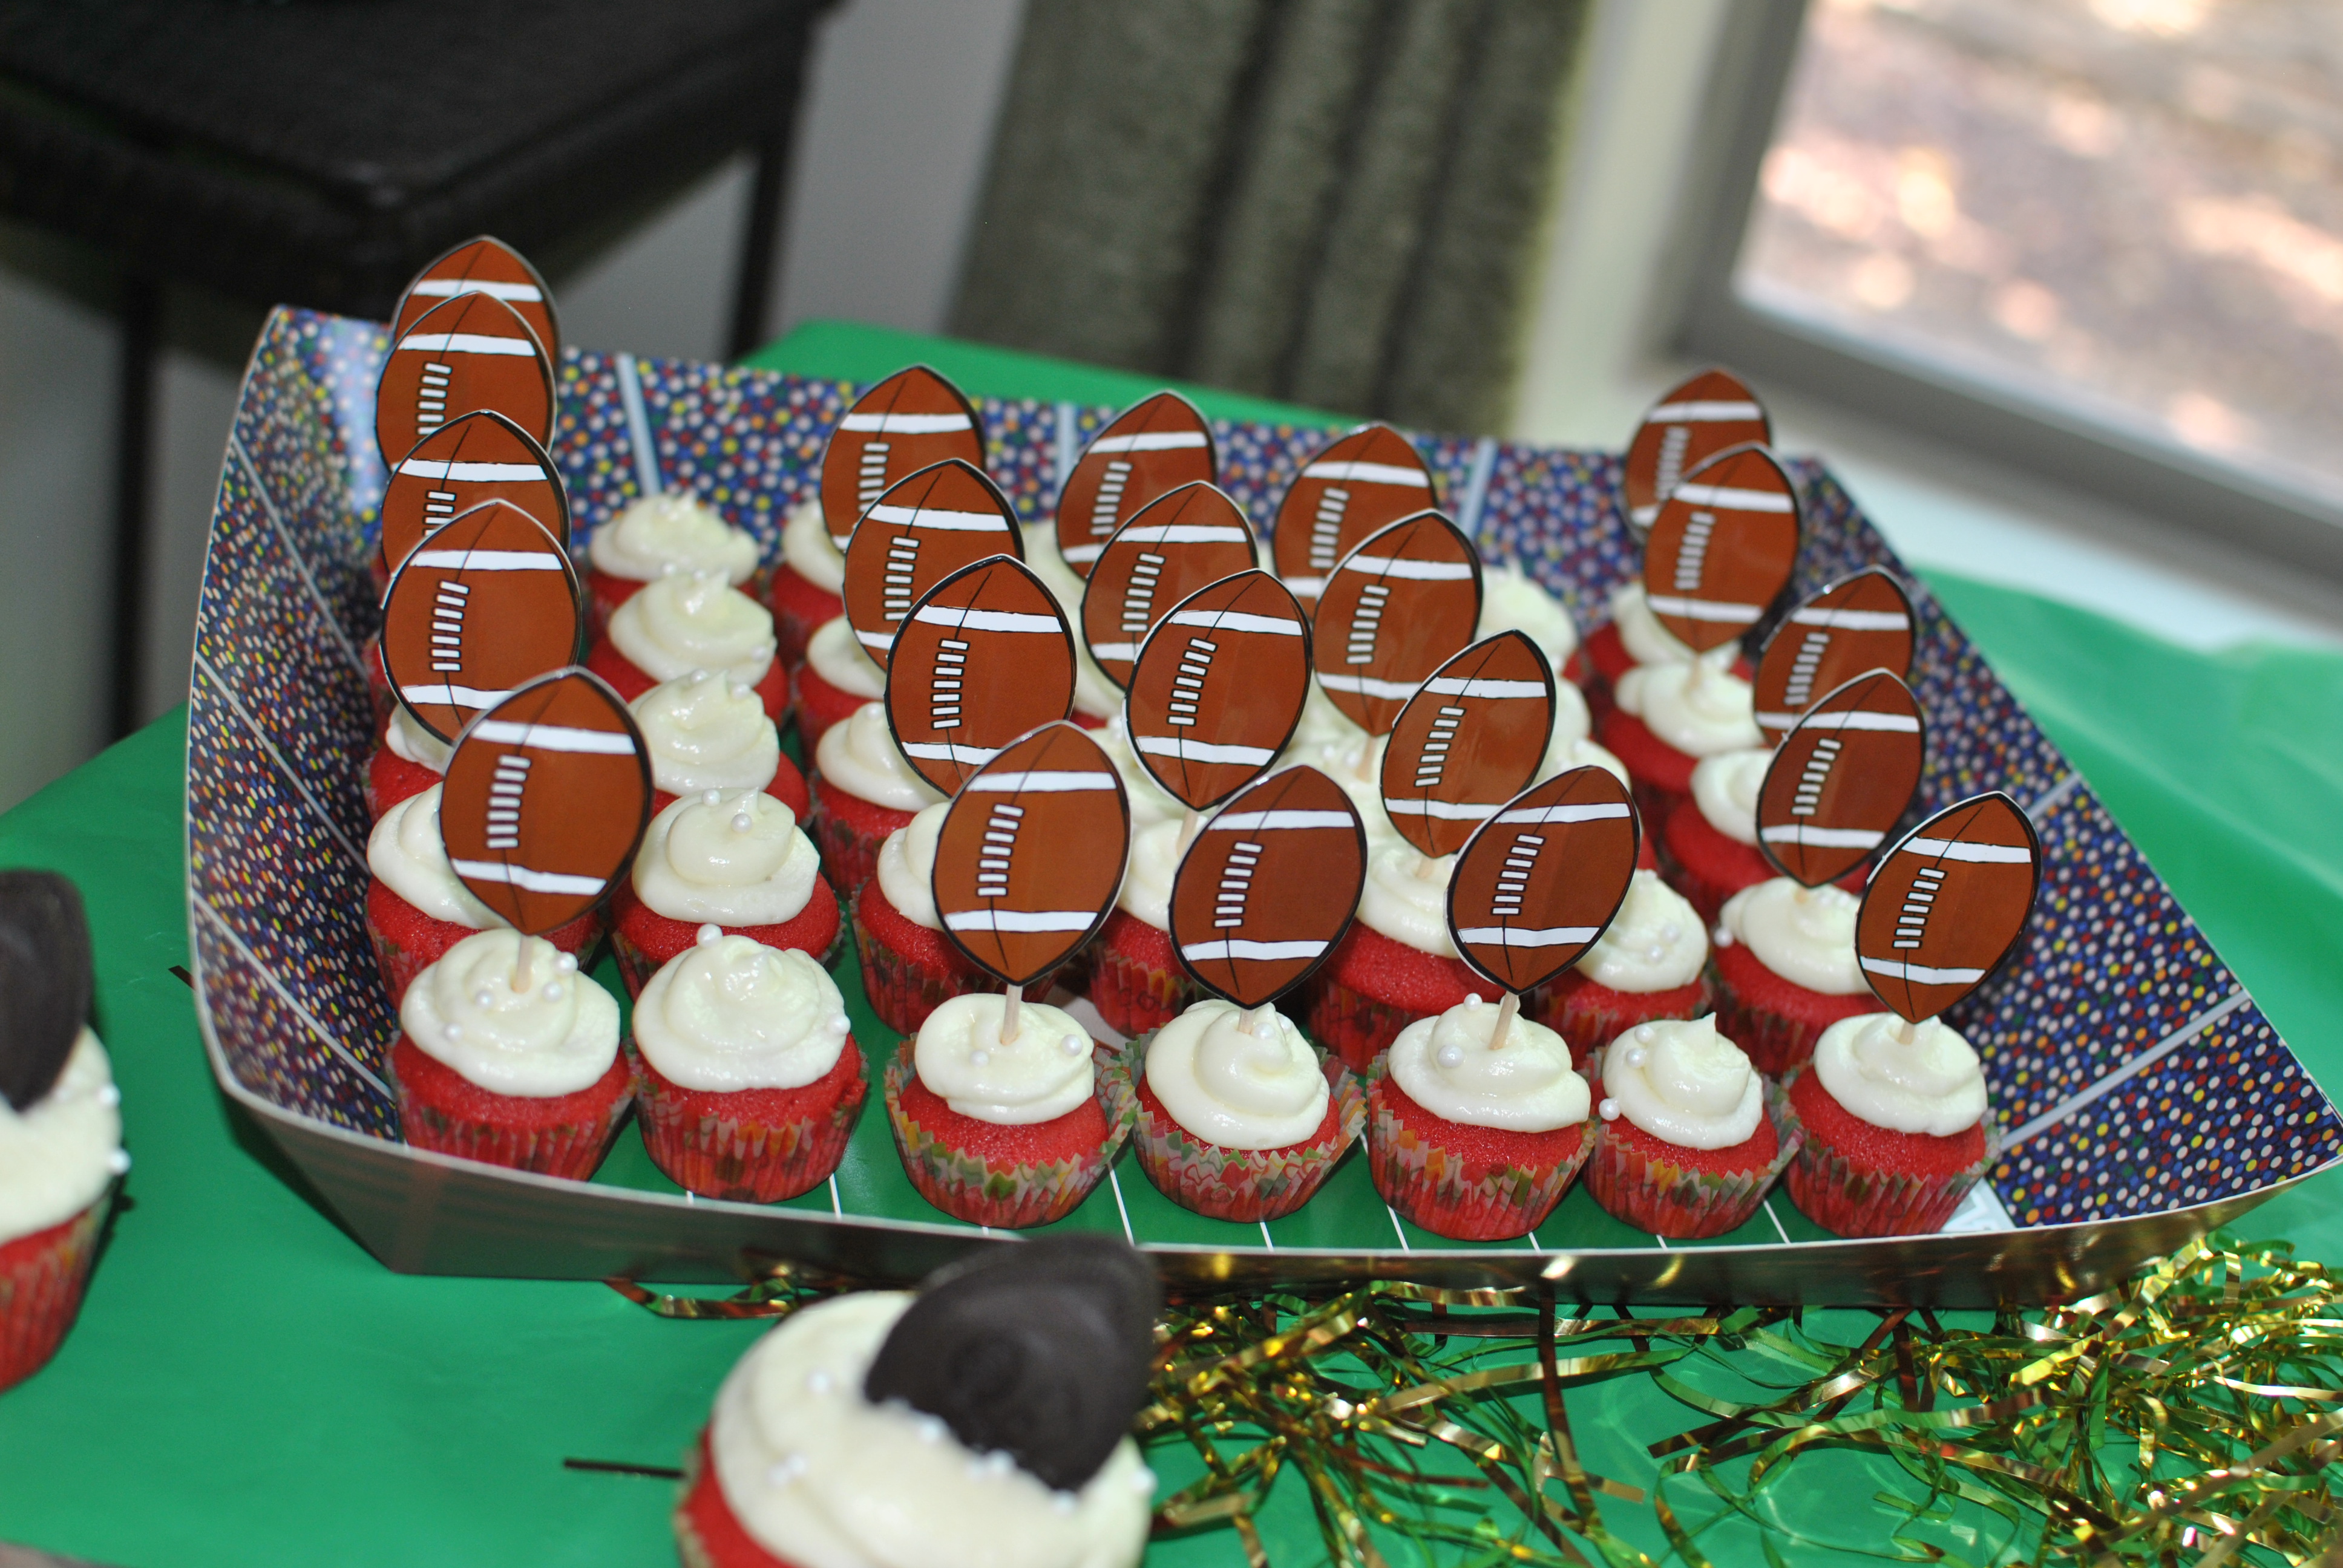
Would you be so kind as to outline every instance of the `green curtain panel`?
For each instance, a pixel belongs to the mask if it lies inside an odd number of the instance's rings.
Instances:
[[[953,317],[955,332],[998,344],[1440,429],[1493,433],[1504,423],[1543,220],[1556,184],[1565,88],[1588,22],[1591,0],[1031,0]]]

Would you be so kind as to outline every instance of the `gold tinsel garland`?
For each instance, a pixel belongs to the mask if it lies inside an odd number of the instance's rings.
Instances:
[[[1963,1503],[1999,1518],[2028,1562],[2218,1567],[2219,1563],[2343,1560],[2343,1519],[2328,1463],[2343,1456],[2343,1292],[2320,1264],[2296,1261],[2287,1243],[2240,1246],[2217,1235],[2145,1268],[2119,1289],[2048,1311],[2001,1313],[1986,1328],[1946,1326],[1926,1311],[1880,1311],[1857,1342],[1843,1342],[1797,1310],[1754,1308],[1654,1318],[1532,1301],[1520,1292],[1445,1292],[1383,1282],[1315,1300],[1287,1292],[1174,1300],[1161,1327],[1161,1369],[1136,1429],[1161,1468],[1172,1447],[1192,1453],[1203,1474],[1161,1503],[1158,1533],[1232,1528],[1254,1568],[1271,1564],[1257,1523],[1273,1487],[1290,1470],[1305,1493],[1330,1562],[1384,1568],[1393,1544],[1409,1542],[1458,1562],[1640,1565],[1654,1561],[1619,1533],[1622,1510],[1649,1511],[1674,1562],[1706,1568],[1700,1536],[1732,1517],[1753,1523],[1772,1563],[1822,1545],[1782,1523],[1770,1503],[1805,1460],[1828,1450],[1858,1450],[1891,1460],[1905,1484],[1873,1499],[1902,1518],[1879,1556],[1895,1561],[1965,1564],[1978,1533],[1953,1524]],[[1703,1419],[1649,1448],[1659,1473],[1651,1493],[1588,1472],[1571,1434],[1564,1390],[1597,1380],[1638,1374]],[[629,1298],[670,1317],[775,1317],[853,1283],[783,1268],[725,1302],[663,1296],[612,1281]],[[1702,1388],[1704,1374],[1759,1384],[1766,1398],[1725,1398]],[[1694,1523],[1678,1511],[1701,1495],[1714,1503]]]

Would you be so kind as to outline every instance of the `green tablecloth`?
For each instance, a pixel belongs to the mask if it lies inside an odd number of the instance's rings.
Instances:
[[[168,716],[0,818],[0,863],[51,866],[79,881],[96,921],[99,1026],[116,1058],[135,1170],[79,1326],[52,1367],[0,1400],[0,1538],[140,1568],[265,1563],[652,1563],[670,1561],[665,1483],[564,1470],[565,1456],[672,1464],[704,1418],[714,1388],[758,1326],[658,1322],[597,1284],[404,1278],[381,1269],[323,1212],[266,1142],[226,1109],[209,1081],[186,989],[171,970],[188,961],[181,827],[185,714]],[[1929,581],[2156,864],[2319,1081],[2343,1082],[2343,657],[2256,647],[2200,658],[2087,613],[1932,571]],[[976,391],[1122,403],[1151,386],[1132,377],[874,329],[814,324],[759,357],[770,367],[866,378],[921,357]],[[1694,1422],[1639,1379],[1574,1390],[1569,1402],[1591,1465],[1614,1479],[1649,1485],[1644,1443]],[[2311,1255],[2343,1261],[2343,1179],[2330,1174],[2261,1210],[2251,1229],[2297,1238]],[[1861,1542],[1869,1486],[1849,1471],[1846,1487],[1788,1501]],[[1219,1532],[1156,1548],[1157,1564],[1242,1562],[1233,1536]],[[1272,1556],[1283,1564],[1314,1558],[1314,1538],[1298,1504],[1269,1522]],[[1307,418],[1252,401],[1202,394],[1212,412]],[[1706,1543],[1720,1563],[1759,1560],[1746,1535]]]

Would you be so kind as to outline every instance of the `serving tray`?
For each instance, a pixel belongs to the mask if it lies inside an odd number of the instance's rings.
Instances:
[[[197,619],[187,773],[189,909],[199,1016],[214,1072],[377,1258],[400,1271],[565,1278],[736,1280],[785,1259],[876,1280],[910,1280],[969,1247],[1006,1241],[931,1210],[900,1172],[883,1114],[867,1108],[837,1178],[805,1197],[768,1207],[693,1200],[658,1174],[630,1129],[590,1184],[537,1177],[407,1148],[384,1064],[397,1032],[364,932],[366,814],[359,789],[374,723],[358,652],[377,617],[365,563],[386,475],[372,445],[372,390],[387,342],[381,324],[280,308],[256,345],[224,460]],[[1360,1151],[1296,1216],[1258,1226],[1203,1220],[1157,1194],[1128,1152],[1066,1226],[1130,1236],[1179,1284],[1256,1287],[1386,1277],[1471,1287],[1545,1284],[1568,1298],[1619,1302],[1904,1302],[1951,1307],[2073,1298],[2238,1214],[2343,1153],[2343,1121],[2146,861],[1925,588],[1907,574],[1919,622],[1914,676],[1932,744],[1915,813],[1996,788],[2026,803],[2044,841],[2043,892],[2024,947],[2000,975],[1947,1016],[1980,1050],[2006,1149],[1946,1234],[1881,1241],[1840,1241],[1805,1220],[1778,1188],[1751,1223],[1717,1241],[1671,1244],[1613,1221],[1577,1188],[1531,1239],[1496,1246],[1450,1242],[1400,1221],[1374,1193]],[[570,351],[556,446],[583,538],[651,486],[693,489],[777,554],[787,510],[812,492],[828,432],[855,392],[849,384],[718,366]],[[1614,508],[1614,456],[1418,436],[1450,509],[1493,562],[1518,560],[1592,628],[1639,558]],[[1027,520],[1045,517],[1061,476],[1112,409],[979,398],[993,473]],[[1795,588],[1801,596],[1867,563],[1902,568],[1827,470],[1800,461],[1808,529]],[[1214,421],[1223,486],[1259,524],[1325,432],[1316,427]],[[882,1063],[898,1038],[873,1019],[850,954],[835,969],[866,1057]]]

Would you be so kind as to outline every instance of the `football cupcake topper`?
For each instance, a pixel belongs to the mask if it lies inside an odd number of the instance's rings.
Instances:
[[[1795,487],[1777,461],[1763,447],[1745,447],[1720,454],[1679,483],[1662,505],[1645,544],[1644,582],[1649,606],[1665,628],[1698,653],[1743,637],[1756,623],[1790,579],[1799,548],[1800,519]]]
[[[1364,538],[1402,518],[1438,507],[1439,499],[1430,471],[1413,445],[1388,427],[1374,423],[1340,437],[1312,457],[1284,495],[1276,516],[1272,535],[1276,571],[1304,605],[1317,599],[1332,568]]]
[[[1126,700],[1127,722],[1134,754],[1167,791],[1194,811],[1206,810],[1258,777],[1290,740],[1308,697],[1311,640],[1300,608],[1281,583],[1268,572],[1251,568],[1199,589],[1161,618],[1139,652]]]
[[[0,1095],[15,1111],[24,1112],[46,1097],[65,1068],[88,1017],[93,991],[93,953],[84,904],[74,884],[55,872],[35,869],[0,870]]]
[[[1925,729],[1916,698],[1900,678],[1883,669],[1854,678],[1813,704],[1775,751],[1765,775],[1755,810],[1760,849],[1782,873],[1810,888],[1840,879],[1869,857],[1885,840],[1911,801],[1925,759]]]
[[[501,300],[523,318],[556,366],[561,356],[561,337],[551,293],[536,269],[514,249],[494,237],[483,236],[461,243],[422,268],[402,295],[393,316],[392,340],[404,336],[425,313],[449,298],[467,294],[483,294]]]
[[[1256,566],[1254,536],[1244,514],[1230,498],[1208,482],[1196,481],[1166,493],[1139,511],[1109,541],[1090,570],[1082,601],[1082,636],[1101,671],[1120,689],[1128,686],[1140,646],[1160,618],[1202,587]]]
[[[509,502],[538,522],[566,548],[570,538],[570,514],[566,487],[552,458],[538,442],[503,415],[485,409],[456,418],[418,443],[391,467],[382,504],[379,541],[385,568],[394,572],[418,543],[459,515],[490,499]]]
[[[396,698],[428,733],[451,742],[474,714],[497,704],[523,684],[579,658],[585,622],[582,597],[569,556],[531,516],[508,502],[490,500],[464,512],[406,558],[384,597],[381,659]]]
[[[1180,964],[1204,988],[1246,1009],[1262,1005],[1306,978],[1331,952],[1353,918],[1365,877],[1365,831],[1355,807],[1339,784],[1312,767],[1296,765],[1251,785],[1203,826],[1181,859],[1170,902],[1170,939]]]
[[[1534,778],[1551,739],[1556,701],[1554,676],[1542,650],[1524,633],[1504,631],[1473,645],[1443,664],[1404,707],[1394,726],[1382,763],[1381,786],[1386,810],[1396,829],[1423,854],[1437,859],[1458,851],[1479,826]]]
[[[385,463],[393,462],[447,422],[462,414],[486,409],[504,414],[541,444],[551,443],[557,407],[554,362],[526,321],[512,307],[488,294],[464,293],[437,304],[393,339],[377,388],[376,431]]]
[[[1071,630],[1046,583],[1016,558],[1001,555],[961,568],[929,590],[903,621],[887,668],[886,710],[897,745],[915,771],[947,796],[1018,737],[1071,713],[1077,668]]]
[[[932,895],[947,937],[970,960],[1014,990],[1051,970],[1083,944],[1105,920],[1120,891],[1130,841],[1129,808],[1120,778],[1106,753],[1079,726],[1061,720],[1045,726],[1004,749],[968,779],[952,799],[939,832],[932,873]],[[1013,1024],[1004,1024],[1003,1039],[1014,1037]]]
[[[1534,988],[1574,963],[1608,927],[1627,894],[1640,850],[1640,826],[1626,787],[1602,766],[1584,766],[1566,770],[1517,795],[1480,826],[1462,850],[1449,882],[1449,926],[1460,956],[1474,970],[1513,995]]]
[[[863,513],[894,483],[938,463],[955,458],[980,470],[985,461],[981,428],[971,404],[954,385],[929,367],[915,365],[892,375],[868,389],[841,417],[826,448],[820,473],[820,496],[825,522],[835,544],[843,552]]]
[[[1725,370],[1711,369],[1696,375],[1664,395],[1641,423],[1625,455],[1621,493],[1629,524],[1639,534],[1650,529],[1664,499],[1683,477],[1715,454],[1742,444],[1770,445],[1770,424],[1763,408],[1743,383]]]
[[[847,619],[870,657],[884,670],[899,625],[920,598],[942,579],[984,558],[1005,555],[1022,559],[1022,540],[1012,508],[984,471],[959,458],[942,461],[899,480],[868,508],[846,548],[842,597]]]
[[[1474,639],[1482,595],[1480,558],[1470,540],[1446,517],[1428,510],[1391,525],[1367,538],[1336,566],[1315,608],[1313,657],[1319,683],[1340,709],[1372,734],[1388,734],[1409,699],[1439,667]]]
[[[1756,721],[1771,740],[1785,735],[1818,696],[1868,669],[1885,669],[1901,678],[1908,677],[1914,645],[1911,605],[1902,585],[1885,569],[1875,565],[1827,587],[1795,609],[1773,633],[1759,661],[1754,686]]]
[[[1868,883],[1856,923],[1856,951],[1865,980],[1885,1005],[1911,1023],[1919,1023],[1957,1002],[1984,982],[2015,950],[2029,916],[2040,878],[2040,845],[2032,823],[2012,797],[1997,790],[1964,799],[1923,822],[1890,850]]]
[[[572,666],[531,681],[471,722],[456,746],[447,768],[439,811],[442,837],[456,874],[481,901],[523,933],[542,935],[569,922],[595,906],[628,868],[649,817],[654,784],[644,743],[626,704],[599,677]]]
[[[1091,441],[1071,470],[1061,492],[1056,511],[1056,539],[1064,560],[1084,578],[1116,529],[1155,498],[1184,484],[1216,479],[1216,455],[1207,422],[1192,404],[1169,390],[1151,395],[1118,416]]]

